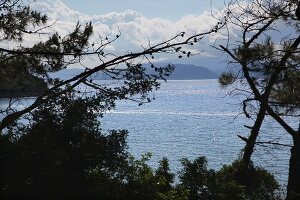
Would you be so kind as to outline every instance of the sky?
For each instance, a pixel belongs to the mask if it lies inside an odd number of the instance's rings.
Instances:
[[[38,0],[32,4],[32,8],[40,11],[48,15],[50,24],[55,22],[55,26],[51,27],[53,32],[57,32],[64,36],[72,31],[78,21],[82,24],[92,21],[94,28],[94,38],[91,40],[96,43],[99,41],[99,36],[103,37],[112,33],[121,32],[121,36],[119,40],[106,48],[107,50],[116,55],[121,55],[125,53],[141,51],[143,46],[149,45],[149,40],[153,44],[168,40],[177,34],[183,31],[187,33],[187,36],[192,35],[210,30],[216,25],[217,21],[212,17],[211,12],[221,9],[224,4],[224,0],[187,0],[183,1],[165,0],[89,0],[82,1],[67,0]],[[176,63],[189,63],[197,65],[211,65],[207,67],[216,67],[216,62],[210,58],[216,58],[216,51],[207,47],[215,41],[213,36],[209,36],[203,40],[202,44],[195,45],[187,50],[197,53],[201,53],[200,55],[188,60],[175,60]],[[170,55],[158,55],[156,62],[168,62],[178,57],[170,58]],[[97,60],[89,59],[90,65],[97,62]],[[32,42],[36,39],[32,37]]]
[[[94,33],[91,39],[91,43],[100,44],[102,39],[108,36],[113,37],[121,32],[121,37],[115,42],[107,46],[105,50],[112,55],[122,55],[131,52],[138,52],[142,51],[151,44],[152,46],[167,40],[182,32],[186,32],[186,37],[212,30],[218,22],[218,18],[224,20],[225,6],[230,0],[144,0],[88,0],[84,1],[74,0],[38,0],[34,1],[30,1],[32,9],[37,10],[45,14],[49,17],[48,24],[50,26],[47,30],[49,34],[57,32],[63,36],[73,31],[78,21],[83,25],[92,21]],[[198,43],[186,49],[186,52],[190,51],[198,55],[182,59],[178,59],[178,55],[160,54],[154,58],[156,62],[173,63],[187,63],[206,67],[216,72],[224,71],[227,66],[227,57],[220,51],[216,50],[216,44],[226,44],[228,37],[234,42],[238,41],[240,30],[236,29],[232,23],[217,33],[206,36]],[[101,62],[98,58],[85,60],[87,66],[96,66]],[[41,35],[36,35],[36,38],[27,38],[27,45],[33,44],[40,39]],[[241,8],[236,5],[231,5],[231,11],[239,12]],[[11,44],[5,44],[9,47]],[[284,30],[281,26],[280,30]]]
[[[92,0],[84,1],[64,0],[63,2],[69,7],[78,11],[82,12],[86,14],[95,15],[104,14],[112,12],[122,12],[126,10],[131,10],[136,11],[140,13],[146,17],[153,18],[162,18],[172,20],[179,20],[181,17],[189,15],[201,15],[205,10],[209,10],[212,8],[220,8],[224,4],[224,0],[182,0],[178,1],[170,0]]]
[[[218,13],[224,5],[224,0],[187,0],[183,1],[165,0],[90,0],[83,1],[66,0],[38,0],[32,4],[32,8],[40,11],[48,15],[49,19],[49,24],[56,23],[51,28],[53,32],[57,32],[63,35],[70,33],[74,28],[78,21],[82,24],[92,22],[94,29],[94,35],[91,41],[97,43],[100,37],[104,37],[107,35],[116,34],[120,31],[122,36],[114,43],[108,46],[106,50],[115,55],[121,55],[125,53],[142,51],[143,47],[148,45],[150,40],[152,45],[153,44],[168,40],[177,34],[184,31],[187,36],[192,35],[210,30],[216,25],[217,21],[212,16],[212,12]],[[219,71],[219,61],[213,60],[218,57],[215,50],[209,46],[215,42],[216,36],[210,35],[201,42],[187,50],[196,53],[201,53],[199,56],[188,59],[175,60],[177,57],[170,58],[170,55],[160,55],[156,58],[158,62],[186,63],[203,66],[211,68],[215,71]],[[97,65],[97,60],[90,59],[88,65],[90,66]],[[32,38],[33,43],[37,38]]]

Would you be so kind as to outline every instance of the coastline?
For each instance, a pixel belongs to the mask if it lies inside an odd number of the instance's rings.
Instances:
[[[0,98],[9,98],[26,97],[36,97],[41,95],[45,90],[10,90],[0,89]]]

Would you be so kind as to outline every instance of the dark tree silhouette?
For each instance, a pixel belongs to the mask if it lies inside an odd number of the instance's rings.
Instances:
[[[135,96],[134,100],[142,103],[152,100],[146,96],[150,91],[159,87],[158,79],[162,79],[171,73],[173,67],[157,67],[152,64],[155,54],[163,53],[174,54],[181,58],[184,56],[192,56],[191,52],[186,51],[184,47],[198,42],[206,35],[214,33],[225,24],[220,24],[206,32],[189,35],[183,31],[168,40],[155,44],[150,44],[137,52],[132,52],[122,55],[115,55],[106,51],[106,47],[121,37],[121,33],[113,35],[98,38],[98,42],[89,41],[93,33],[93,27],[91,23],[87,23],[83,27],[79,22],[72,32],[64,36],[54,33],[45,42],[39,41],[30,47],[19,46],[14,48],[8,48],[0,47],[0,77],[12,75],[2,73],[13,71],[20,68],[26,72],[38,78],[44,78],[50,88],[41,93],[32,104],[20,110],[15,109],[12,102],[5,108],[1,108],[0,113],[1,115],[0,130],[6,128],[23,115],[46,103],[51,99],[54,99],[71,90],[75,90],[80,85],[84,85],[94,91],[99,96],[103,96],[103,101],[107,102],[118,99],[133,99],[130,97]],[[47,17],[38,12],[31,10],[29,6],[24,5],[22,1],[18,0],[2,0],[0,3],[0,31],[2,31],[1,40],[6,41],[22,41],[25,35],[40,34],[44,34],[47,28]],[[90,57],[98,58],[98,63],[93,66],[85,66],[85,71],[67,80],[54,80],[49,77],[49,72],[54,72],[63,69],[72,64],[80,64],[83,59],[87,59]],[[102,73],[114,80],[118,80],[119,87],[108,87],[97,83],[93,81],[93,75]],[[141,63],[141,59],[151,63],[151,67],[156,70],[145,70]]]
[[[295,13],[297,17],[299,21],[300,19],[300,2],[298,2],[297,8],[295,12]]]
[[[228,23],[240,30],[239,37],[239,44],[234,40],[233,46],[220,46],[222,51],[226,52],[232,60],[233,65],[241,67],[237,73],[231,72],[224,73],[220,78],[220,83],[224,86],[240,81],[245,82],[249,89],[245,93],[246,98],[243,102],[243,110],[246,117],[255,119],[253,126],[247,126],[250,130],[250,134],[248,138],[240,136],[246,143],[244,150],[243,157],[246,166],[250,164],[253,151],[262,125],[267,115],[269,115],[290,134],[293,140],[293,144],[291,152],[287,199],[297,199],[300,191],[300,145],[300,134],[298,128],[292,127],[282,116],[294,117],[296,123],[299,116],[299,77],[300,73],[299,68],[299,46],[300,42],[299,29],[299,20],[295,18],[294,14],[298,6],[298,2],[292,0],[288,1],[254,1],[250,0],[246,2],[238,1],[232,1],[232,7],[229,7],[231,13]],[[280,23],[284,24],[285,30],[289,30],[291,34],[283,37],[279,41],[273,37],[274,33],[274,27]],[[272,144],[272,140],[264,143]],[[244,89],[235,91],[246,91]]]
[[[83,100],[67,95],[55,101],[51,101],[46,105],[39,107],[32,115],[28,115],[28,122],[24,125],[19,124],[18,128],[14,128],[6,134],[0,136],[1,150],[0,156],[1,168],[1,199],[95,199],[101,197],[104,199],[118,199],[118,190],[121,190],[121,184],[118,177],[127,163],[128,156],[126,140],[127,135],[127,131],[112,131],[107,134],[101,132],[100,125],[96,108],[98,103],[96,99]]]

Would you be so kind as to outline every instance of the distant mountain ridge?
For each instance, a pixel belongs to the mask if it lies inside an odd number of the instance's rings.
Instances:
[[[167,76],[167,80],[188,80],[207,79],[216,79],[218,78],[218,74],[204,67],[194,65],[190,64],[173,64],[175,68],[172,74],[168,77]],[[163,65],[158,65],[161,66],[165,66]]]
[[[169,80],[188,80],[207,79],[216,79],[218,78],[218,74],[204,67],[194,65],[190,64],[172,64],[175,68],[172,74],[168,77],[166,77],[168,81]],[[62,79],[68,79],[83,72],[83,69],[77,69],[67,69],[57,72],[51,76],[56,77]],[[108,80],[111,78],[107,77],[106,77],[102,74],[97,75],[93,76],[94,79],[99,80]],[[163,67],[169,64],[159,63],[154,65],[159,66]],[[150,67],[150,65],[145,65],[146,68]]]

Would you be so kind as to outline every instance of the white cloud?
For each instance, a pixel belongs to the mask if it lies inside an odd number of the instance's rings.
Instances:
[[[148,18],[137,12],[130,10],[126,10],[122,12],[113,12],[101,15],[89,15],[73,10],[65,5],[62,1],[58,0],[50,1],[50,0],[42,2],[36,2],[31,5],[32,9],[38,10],[48,15],[49,19],[48,24],[56,23],[46,32],[52,33],[57,32],[62,35],[66,35],[72,31],[78,22],[84,25],[85,23],[92,22],[94,29],[94,35],[92,39],[93,42],[98,43],[100,40],[99,36],[105,38],[108,34],[112,38],[121,31],[121,37],[114,43],[106,48],[106,50],[115,54],[121,54],[138,51],[143,47],[148,47],[149,43],[153,44],[164,41],[171,38],[182,31],[186,32],[187,37],[188,36],[207,31],[214,27],[217,22],[217,20],[211,16],[211,12],[207,11],[198,16],[194,15],[185,16],[177,21],[172,21],[167,19],[157,18]],[[195,53],[200,52],[204,49],[209,49],[209,44],[212,44],[218,36],[211,35],[198,44],[193,46],[190,46],[188,50]],[[198,56],[207,57],[214,57],[212,52],[203,52]],[[37,37],[26,38],[26,43],[29,44],[37,40]],[[154,59],[159,60],[165,60],[171,58],[163,57],[168,55],[159,55]],[[96,59],[92,59],[84,62],[89,63],[97,61]],[[90,65],[98,65],[94,63]]]
[[[79,20],[83,24],[91,21],[94,26],[95,34],[107,34],[111,31],[116,31],[116,29],[120,29],[124,38],[130,41],[130,43],[140,46],[140,42],[145,45],[149,41],[162,41],[167,39],[182,31],[192,34],[202,32],[211,29],[216,22],[216,20],[212,18],[210,12],[205,12],[199,16],[185,16],[180,20],[174,22],[166,19],[158,18],[147,18],[135,11],[129,10],[120,13],[114,12],[101,15],[87,15],[71,9],[59,0],[53,1],[37,2],[32,4],[32,8],[39,10],[48,15],[50,23],[57,20],[54,30],[64,34],[71,30]]]
[[[56,21],[56,20],[73,22],[76,21],[84,21],[84,20],[89,18],[89,16],[79,12],[71,9],[68,7],[62,2],[58,0],[53,0],[55,1],[47,1],[39,2],[35,2],[31,4],[31,8],[34,9],[38,10],[48,15],[50,21]]]
[[[183,31],[186,32],[186,36],[195,35],[193,34],[205,32],[213,28],[216,24],[218,18],[222,19],[226,10],[219,10],[205,11],[200,15],[187,15],[176,21],[160,18],[148,18],[137,12],[132,10],[126,10],[122,12],[113,12],[100,15],[88,15],[74,10],[68,7],[60,0],[49,0],[41,2],[36,2],[31,5],[33,9],[36,9],[48,15],[49,19],[48,23],[49,25],[55,22],[55,24],[45,31],[49,33],[59,32],[62,36],[70,33],[75,27],[77,22],[84,24],[92,21],[95,33],[92,39],[92,42],[99,43],[100,37],[104,38],[108,35],[111,39],[121,32],[121,37],[115,42],[107,47],[106,51],[119,55],[130,52],[140,51],[144,47],[148,47],[149,43],[153,44],[164,41]],[[234,38],[233,41],[238,41],[240,30],[235,27],[231,24],[220,32],[207,36],[201,41],[195,45],[189,46],[187,50],[194,53],[201,52],[199,58],[207,59],[216,57],[221,53],[210,47],[212,45],[227,42],[228,37]],[[26,37],[23,45],[28,46],[39,40],[42,40],[49,36],[37,35],[35,36]],[[177,57],[165,57],[171,55],[157,55],[154,60],[163,60],[176,58]],[[232,12],[241,12],[237,5],[231,5]],[[94,58],[85,62],[90,63],[91,66],[95,66],[97,59]],[[212,17],[212,12],[216,14]]]

